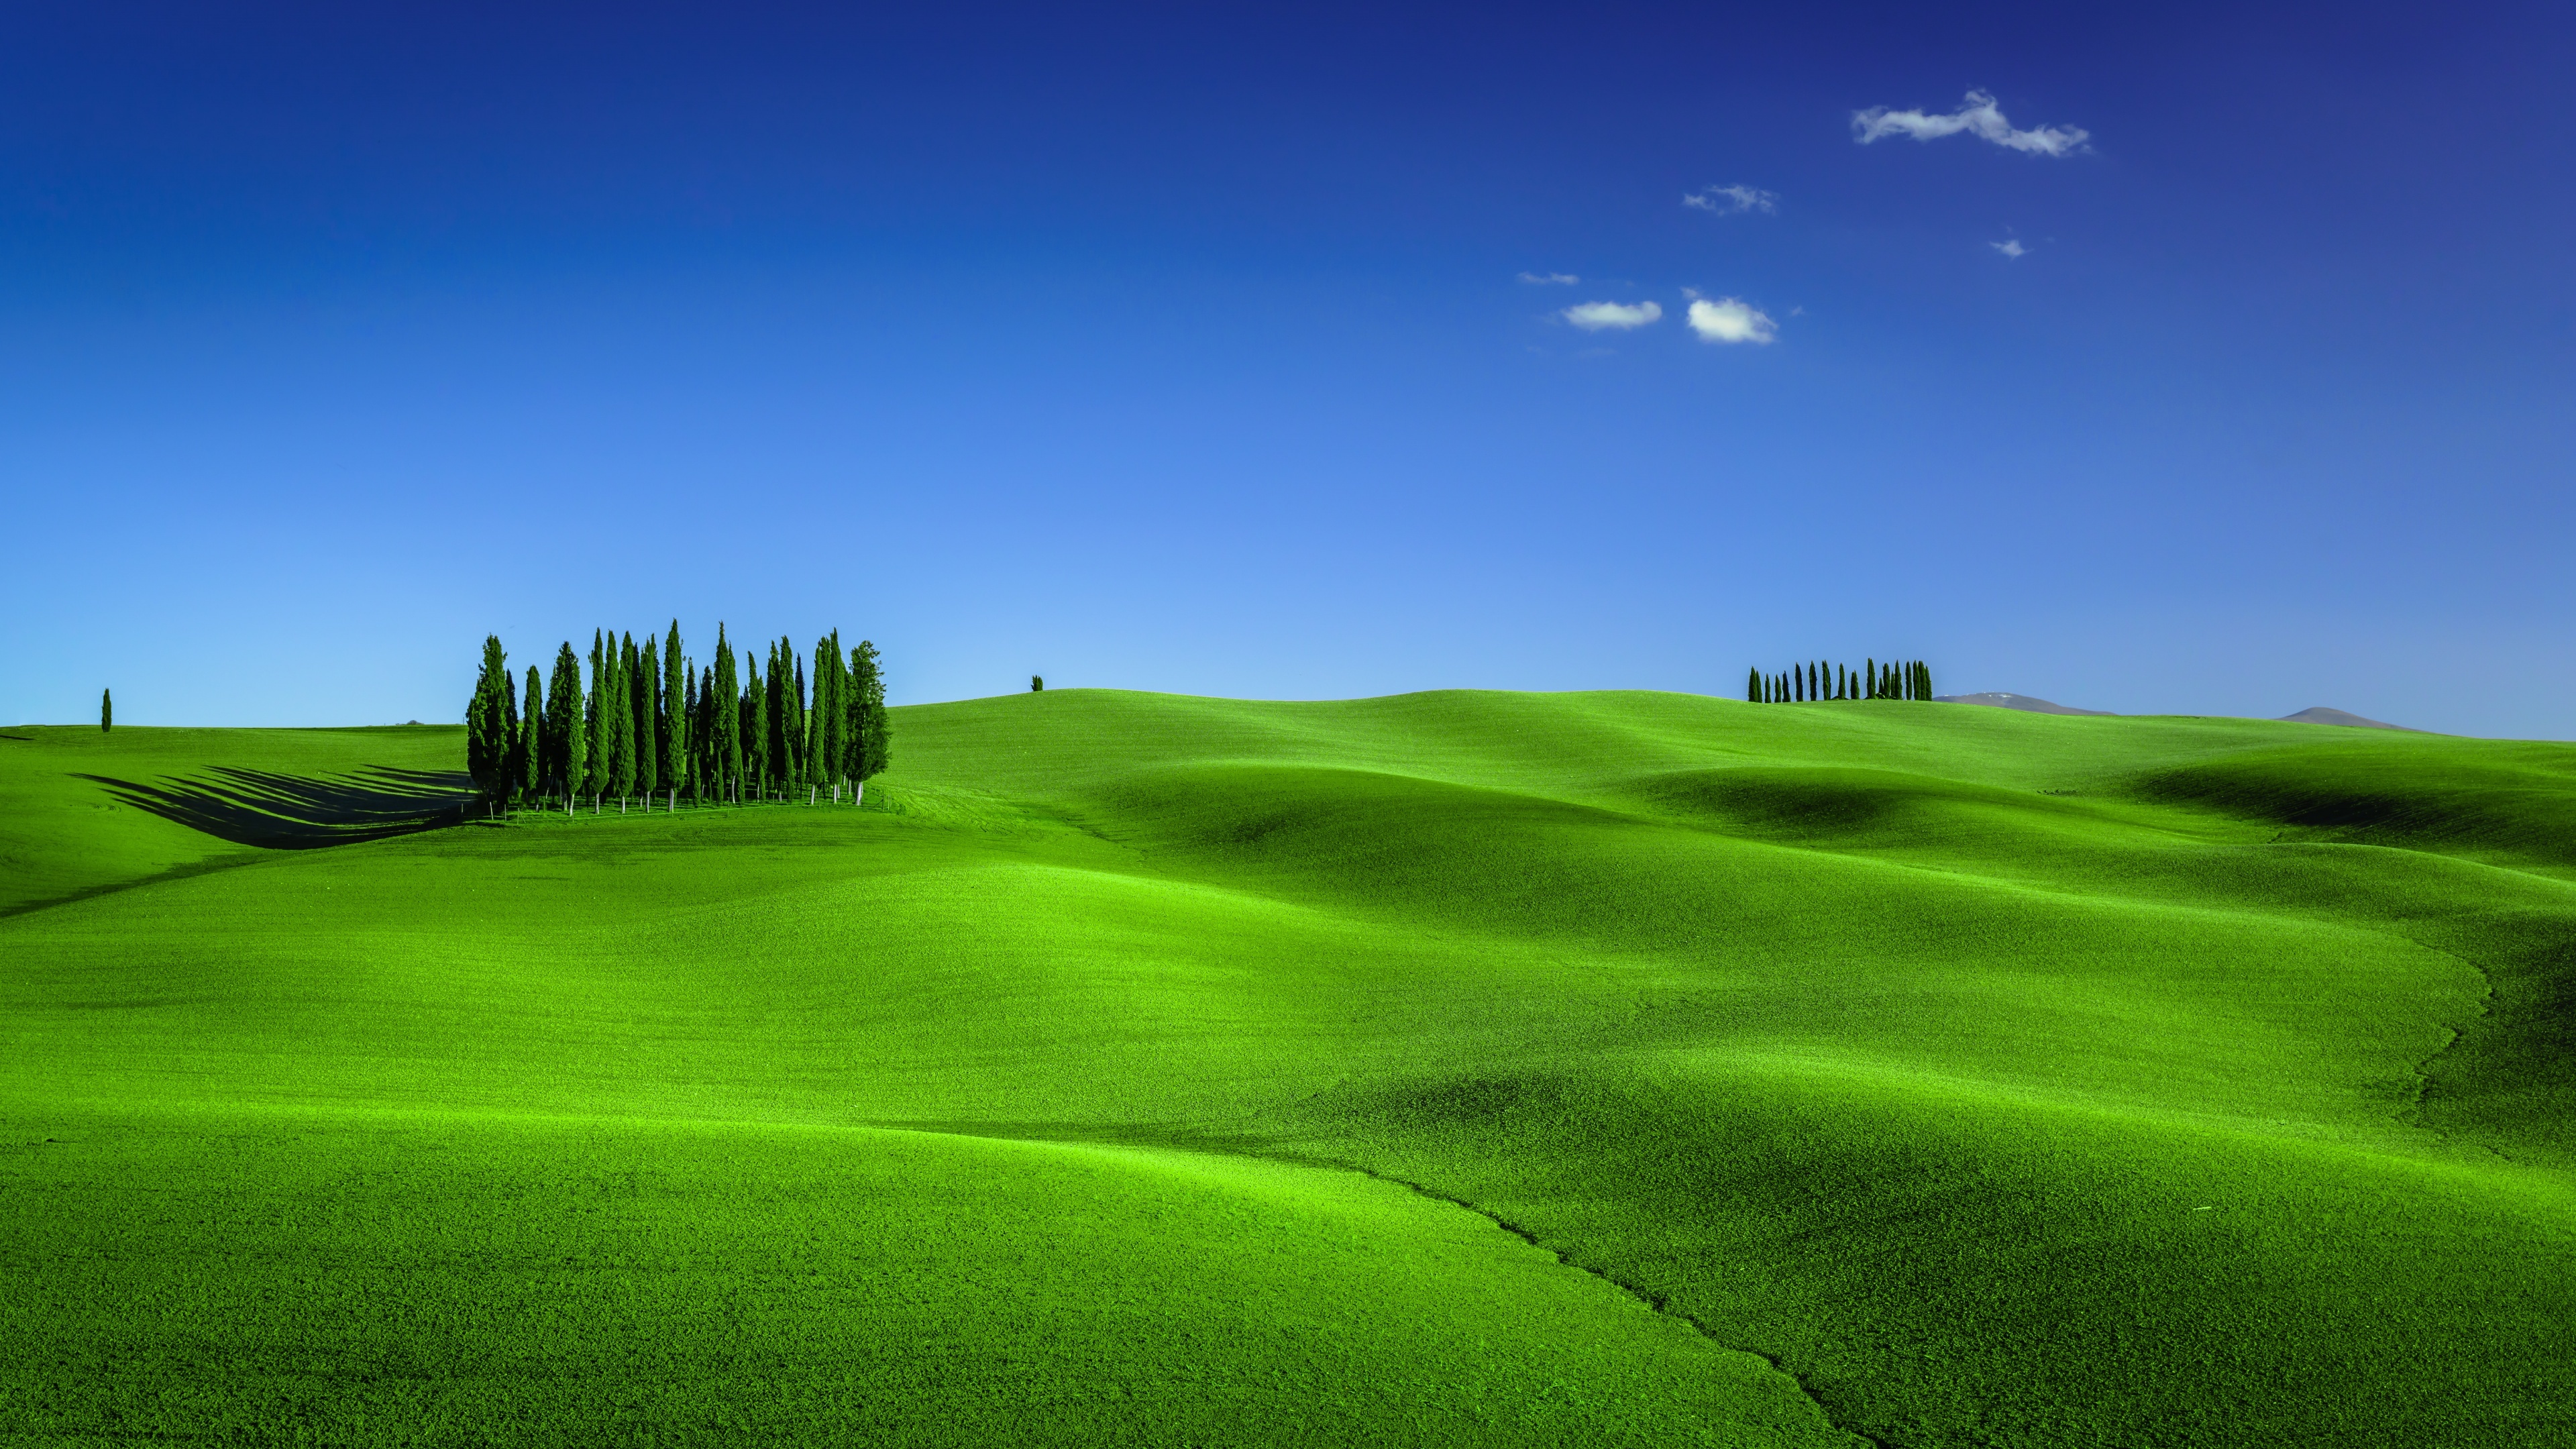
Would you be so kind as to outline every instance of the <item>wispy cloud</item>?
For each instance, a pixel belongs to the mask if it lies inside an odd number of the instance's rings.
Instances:
[[[1659,303],[1649,300],[1634,304],[1623,304],[1606,301],[1587,302],[1563,309],[1561,314],[1568,323],[1585,331],[1628,330],[1653,323],[1662,316]]]
[[[1687,323],[1704,342],[1729,344],[1744,343],[1767,345],[1777,338],[1777,325],[1768,315],[1734,297],[1716,299],[1694,298],[1687,312]]]
[[[2015,130],[2000,110],[1994,96],[1979,90],[1970,90],[1959,110],[1938,116],[1918,109],[1896,111],[1882,105],[1853,113],[1852,122],[1856,143],[1868,144],[1890,136],[1907,136],[1925,142],[1964,132],[2006,148],[2032,154],[2063,158],[2087,149],[2088,131],[2076,126],[2043,126]]]
[[[1772,213],[1776,211],[1777,194],[1763,189],[1737,184],[1722,187],[1712,186],[1695,193],[1686,193],[1682,198],[1683,205],[1722,214],[1739,214],[1749,212]]]
[[[1543,274],[1524,271],[1518,274],[1518,281],[1525,284],[1540,285],[1573,285],[1580,282],[1580,277],[1572,274],[1551,272]]]
[[[2008,258],[2018,258],[2027,254],[2027,248],[2016,239],[2009,239],[2005,241],[1988,243],[1995,250]]]

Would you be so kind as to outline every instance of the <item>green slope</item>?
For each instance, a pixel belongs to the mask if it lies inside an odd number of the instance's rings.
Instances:
[[[625,1438],[1458,1442],[1498,1438],[1932,1445],[2576,1443],[2564,1323],[2576,1320],[2574,749],[2221,720],[2066,718],[1887,702],[1761,708],[1686,696],[1443,694],[1303,705],[1054,690],[899,712],[899,759],[863,811],[778,808],[522,820],[332,844],[407,808],[383,782],[446,765],[456,732],[23,731],[0,743],[0,848],[17,914],[0,920],[0,1200],[23,1266],[58,1287],[8,1309],[4,1399],[59,1433],[211,1432],[285,1414],[320,1437]],[[134,804],[245,798],[230,766],[376,786],[289,795],[299,849],[235,846]]]

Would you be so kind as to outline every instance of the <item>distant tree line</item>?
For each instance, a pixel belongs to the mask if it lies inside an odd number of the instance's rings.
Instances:
[[[1872,699],[1932,700],[1934,690],[1928,664],[1921,661],[1890,662],[1883,664],[1871,658],[1860,671],[1844,665],[1818,661],[1799,664],[1774,675],[1753,667],[1748,673],[1747,698],[1750,702],[1802,702],[1816,700]]]
[[[737,656],[720,626],[713,662],[703,667],[686,655],[676,620],[662,642],[595,631],[587,677],[570,641],[561,644],[548,681],[531,664],[517,689],[498,636],[488,636],[467,717],[467,769],[480,793],[502,811],[516,798],[571,811],[586,797],[596,814],[608,799],[678,807],[684,794],[692,805],[790,799],[801,790],[810,802],[861,803],[865,782],[887,767],[890,745],[878,652],[867,640],[844,652],[837,630],[816,641],[810,676],[791,639],[768,644],[765,669]]]

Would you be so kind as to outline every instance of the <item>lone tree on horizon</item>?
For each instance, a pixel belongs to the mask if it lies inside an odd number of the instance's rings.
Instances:
[[[103,689],[102,694],[101,719],[101,728],[103,733],[112,732],[113,713],[111,689]]]

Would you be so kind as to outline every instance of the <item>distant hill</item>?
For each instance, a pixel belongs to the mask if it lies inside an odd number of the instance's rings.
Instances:
[[[2366,718],[2343,710],[2321,706],[2306,709],[2279,718],[2285,721],[2421,733],[2425,731]]]
[[[1935,696],[1936,702],[1987,706],[2047,714],[2077,716],[2100,716],[2114,713],[2066,706],[2042,699],[2006,692],[1984,692],[1952,696]]]

